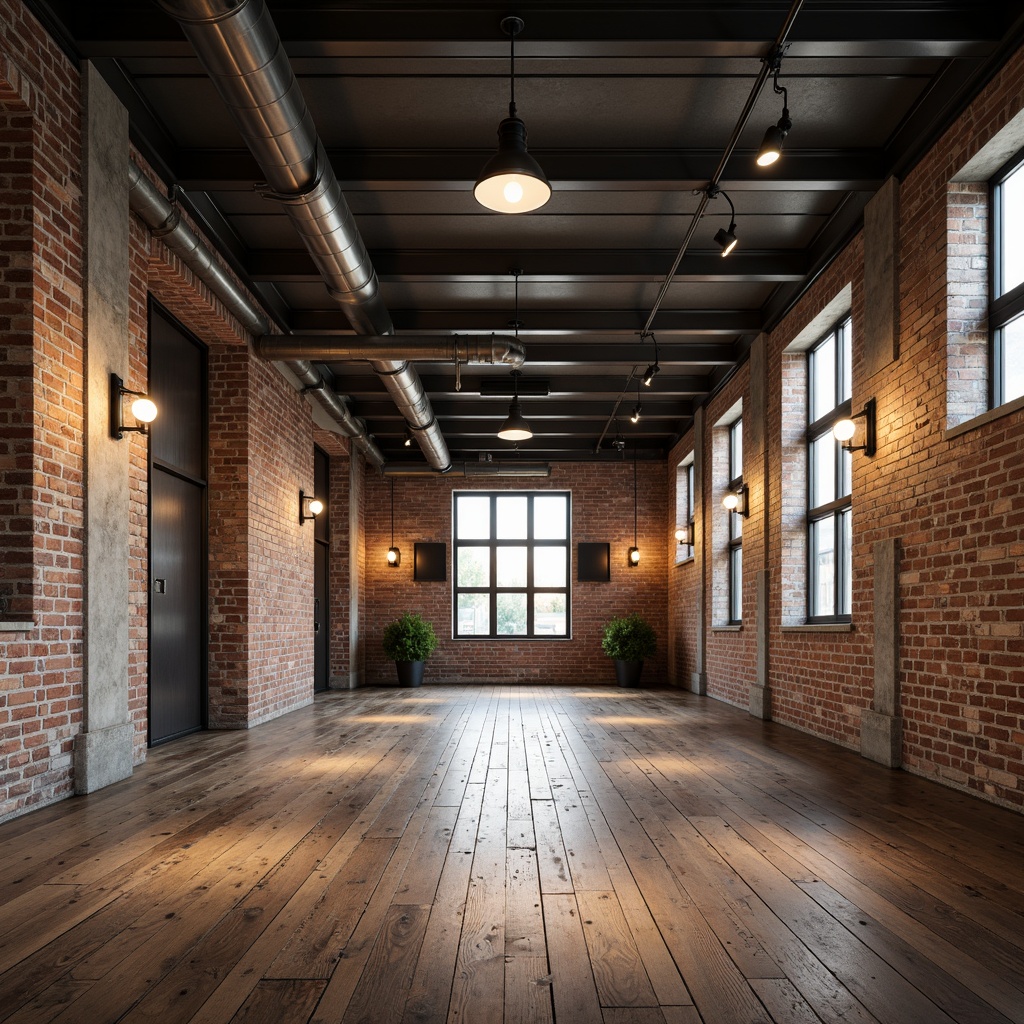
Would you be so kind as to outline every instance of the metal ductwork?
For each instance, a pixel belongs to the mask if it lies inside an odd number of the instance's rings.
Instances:
[[[484,461],[454,463],[446,475],[456,477],[551,477],[551,467],[549,463],[512,461],[508,462],[494,462]],[[436,476],[435,472],[429,468],[415,463],[392,463],[383,466],[381,472],[386,477],[400,476],[415,477]]]
[[[378,336],[393,334],[393,324],[379,292],[378,279],[298,85],[264,0],[158,0],[161,7],[182,26],[200,61],[227,105],[249,148],[267,178],[263,195],[282,204],[320,271],[331,295],[340,303],[356,334]],[[443,472],[451,466],[449,451],[415,368],[405,361],[384,358],[370,361],[402,414],[414,431],[429,465]]]
[[[150,228],[153,235],[158,238],[186,264],[200,280],[204,282],[248,331],[257,336],[265,336],[270,324],[245,293],[220,266],[214,255],[181,218],[179,209],[171,204],[146,176],[134,161],[129,160],[129,202],[131,210]],[[367,460],[379,468],[386,460],[375,443],[367,434],[364,422],[354,417],[342,399],[327,388],[323,388],[320,376],[307,360],[291,360],[287,365],[304,387],[318,387],[316,399]]]
[[[472,364],[506,364],[516,369],[525,363],[525,349],[516,337],[500,335],[482,335],[462,336],[448,335],[405,337],[390,336],[370,337],[307,335],[265,335],[255,340],[255,352],[263,358],[274,360],[301,358],[322,361],[357,361],[377,358],[414,359]]]

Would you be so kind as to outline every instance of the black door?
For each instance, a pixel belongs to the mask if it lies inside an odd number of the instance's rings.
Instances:
[[[206,523],[205,428],[206,350],[155,304],[150,305],[149,390],[160,411],[152,426],[150,446],[150,619],[149,740],[152,745],[204,727],[206,696]]]
[[[328,688],[330,671],[329,644],[329,461],[327,454],[318,448],[314,448],[314,495],[324,502],[324,509],[314,523],[315,542],[313,619],[314,639],[314,690],[318,692]]]

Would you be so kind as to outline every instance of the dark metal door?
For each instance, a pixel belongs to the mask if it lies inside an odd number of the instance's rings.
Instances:
[[[314,448],[314,494],[324,502],[324,510],[314,522],[315,543],[313,611],[314,645],[314,690],[317,692],[328,689],[330,669],[329,646],[329,506],[329,457],[320,448]]]
[[[201,728],[205,725],[207,604],[206,593],[206,349],[154,303],[150,310],[149,390],[160,412],[150,431],[150,603],[149,740],[152,745]]]
[[[203,632],[201,590],[203,583],[202,553],[203,493],[197,485],[155,467],[151,479],[151,514],[150,683],[150,742],[155,743],[202,728]]]

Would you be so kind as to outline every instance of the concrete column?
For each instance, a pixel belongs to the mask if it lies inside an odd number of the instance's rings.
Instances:
[[[864,355],[864,376],[867,380],[898,357],[898,276],[897,239],[899,224],[899,181],[890,177],[864,208],[864,335],[862,348]]]
[[[872,708],[861,713],[861,753],[865,757],[890,767],[898,767],[901,763],[902,747],[899,678],[899,547],[897,539],[877,541],[874,546],[874,690]]]
[[[690,690],[697,694],[706,694],[707,688],[706,661],[707,627],[707,606],[706,593],[708,584],[707,565],[707,545],[705,538],[710,536],[710,523],[704,501],[703,489],[705,430],[705,411],[702,406],[695,411],[693,432],[694,442],[694,499],[695,533],[694,556],[699,580],[696,636],[694,644],[695,656],[695,671],[691,674]]]
[[[771,720],[771,695],[768,668],[769,658],[768,639],[769,631],[768,627],[769,571],[760,569],[756,575],[756,606],[755,619],[756,641],[756,682],[750,687],[749,698],[749,712],[754,717],[766,720]]]
[[[348,685],[351,690],[363,685],[365,679],[365,650],[361,630],[363,600],[363,579],[365,572],[365,462],[353,445],[350,455],[349,518],[349,673]]]
[[[744,415],[744,450],[745,476],[751,491],[757,490],[761,496],[761,566],[768,567],[769,512],[768,489],[768,379],[767,336],[762,333],[754,340],[749,357],[749,412]],[[764,567],[756,572],[755,583],[756,679],[749,692],[749,711],[752,716],[766,720],[771,718],[769,674],[769,571]]]
[[[131,775],[133,734],[128,705],[129,588],[129,441],[109,437],[109,376],[114,371],[132,388],[139,383],[129,379],[129,219],[127,161],[129,146],[127,113],[90,62],[83,67],[85,114],[83,137],[86,383],[85,632],[84,730],[74,738],[75,791],[87,794]]]

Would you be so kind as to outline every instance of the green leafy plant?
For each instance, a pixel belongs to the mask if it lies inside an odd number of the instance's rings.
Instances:
[[[390,623],[385,629],[382,642],[384,653],[394,661],[425,661],[438,645],[438,639],[431,624],[415,613],[405,613],[398,619]]]
[[[612,658],[627,661],[641,661],[646,657],[653,655],[656,649],[656,633],[649,623],[637,612],[629,615],[615,618],[605,625],[602,640],[602,648],[605,654]]]

